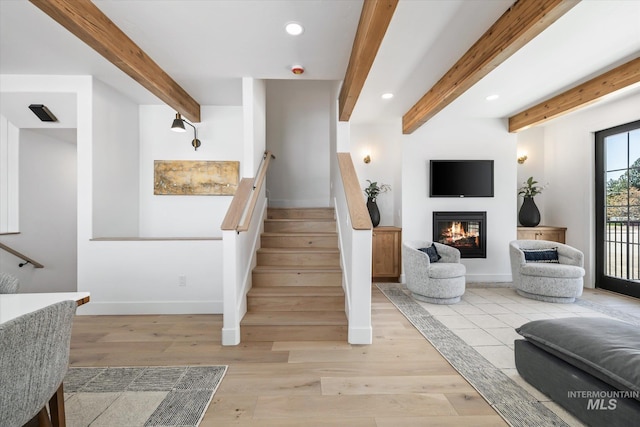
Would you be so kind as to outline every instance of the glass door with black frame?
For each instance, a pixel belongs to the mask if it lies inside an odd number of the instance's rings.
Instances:
[[[596,286],[640,298],[640,121],[596,132],[596,209],[596,241],[597,245],[596,274]]]

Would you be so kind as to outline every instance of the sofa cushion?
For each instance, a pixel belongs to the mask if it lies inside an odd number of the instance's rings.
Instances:
[[[420,248],[418,250],[423,252],[427,254],[429,257],[431,263],[434,263],[438,261],[442,258],[438,253],[436,246],[433,243],[430,247]]]
[[[545,277],[554,278],[579,278],[584,276],[585,272],[583,268],[576,266],[562,264],[544,263],[526,263],[520,267],[520,274],[527,276]]]
[[[530,263],[559,263],[558,253],[557,248],[547,248],[543,249],[522,249],[525,256],[525,262]]]
[[[638,327],[621,321],[605,318],[572,317],[568,318],[538,320],[527,323],[516,329],[518,333],[537,346],[574,366],[621,390],[640,391],[640,334]]]
[[[460,263],[445,263],[441,262],[439,263],[431,264],[428,271],[429,278],[440,279],[444,279],[457,277],[464,276],[466,272],[466,269],[464,265]]]

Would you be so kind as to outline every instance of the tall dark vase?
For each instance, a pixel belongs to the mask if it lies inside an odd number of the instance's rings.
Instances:
[[[373,227],[377,227],[379,225],[380,221],[380,213],[377,205],[376,200],[369,197],[367,200],[367,207],[372,223]]]
[[[533,227],[537,226],[540,222],[540,213],[534,201],[534,197],[524,197],[524,200],[519,212],[519,216],[518,218],[521,225],[527,227]]]

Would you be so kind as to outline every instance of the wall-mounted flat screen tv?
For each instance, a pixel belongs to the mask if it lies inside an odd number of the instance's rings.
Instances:
[[[430,197],[494,197],[494,160],[430,160]]]

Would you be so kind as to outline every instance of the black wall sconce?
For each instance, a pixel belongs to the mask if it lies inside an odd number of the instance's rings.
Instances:
[[[177,132],[187,132],[184,125],[185,123],[190,126],[194,129],[194,138],[192,141],[192,145],[196,151],[201,146],[201,142],[197,137],[197,128],[186,120],[181,118],[180,113],[177,113],[170,130]]]

